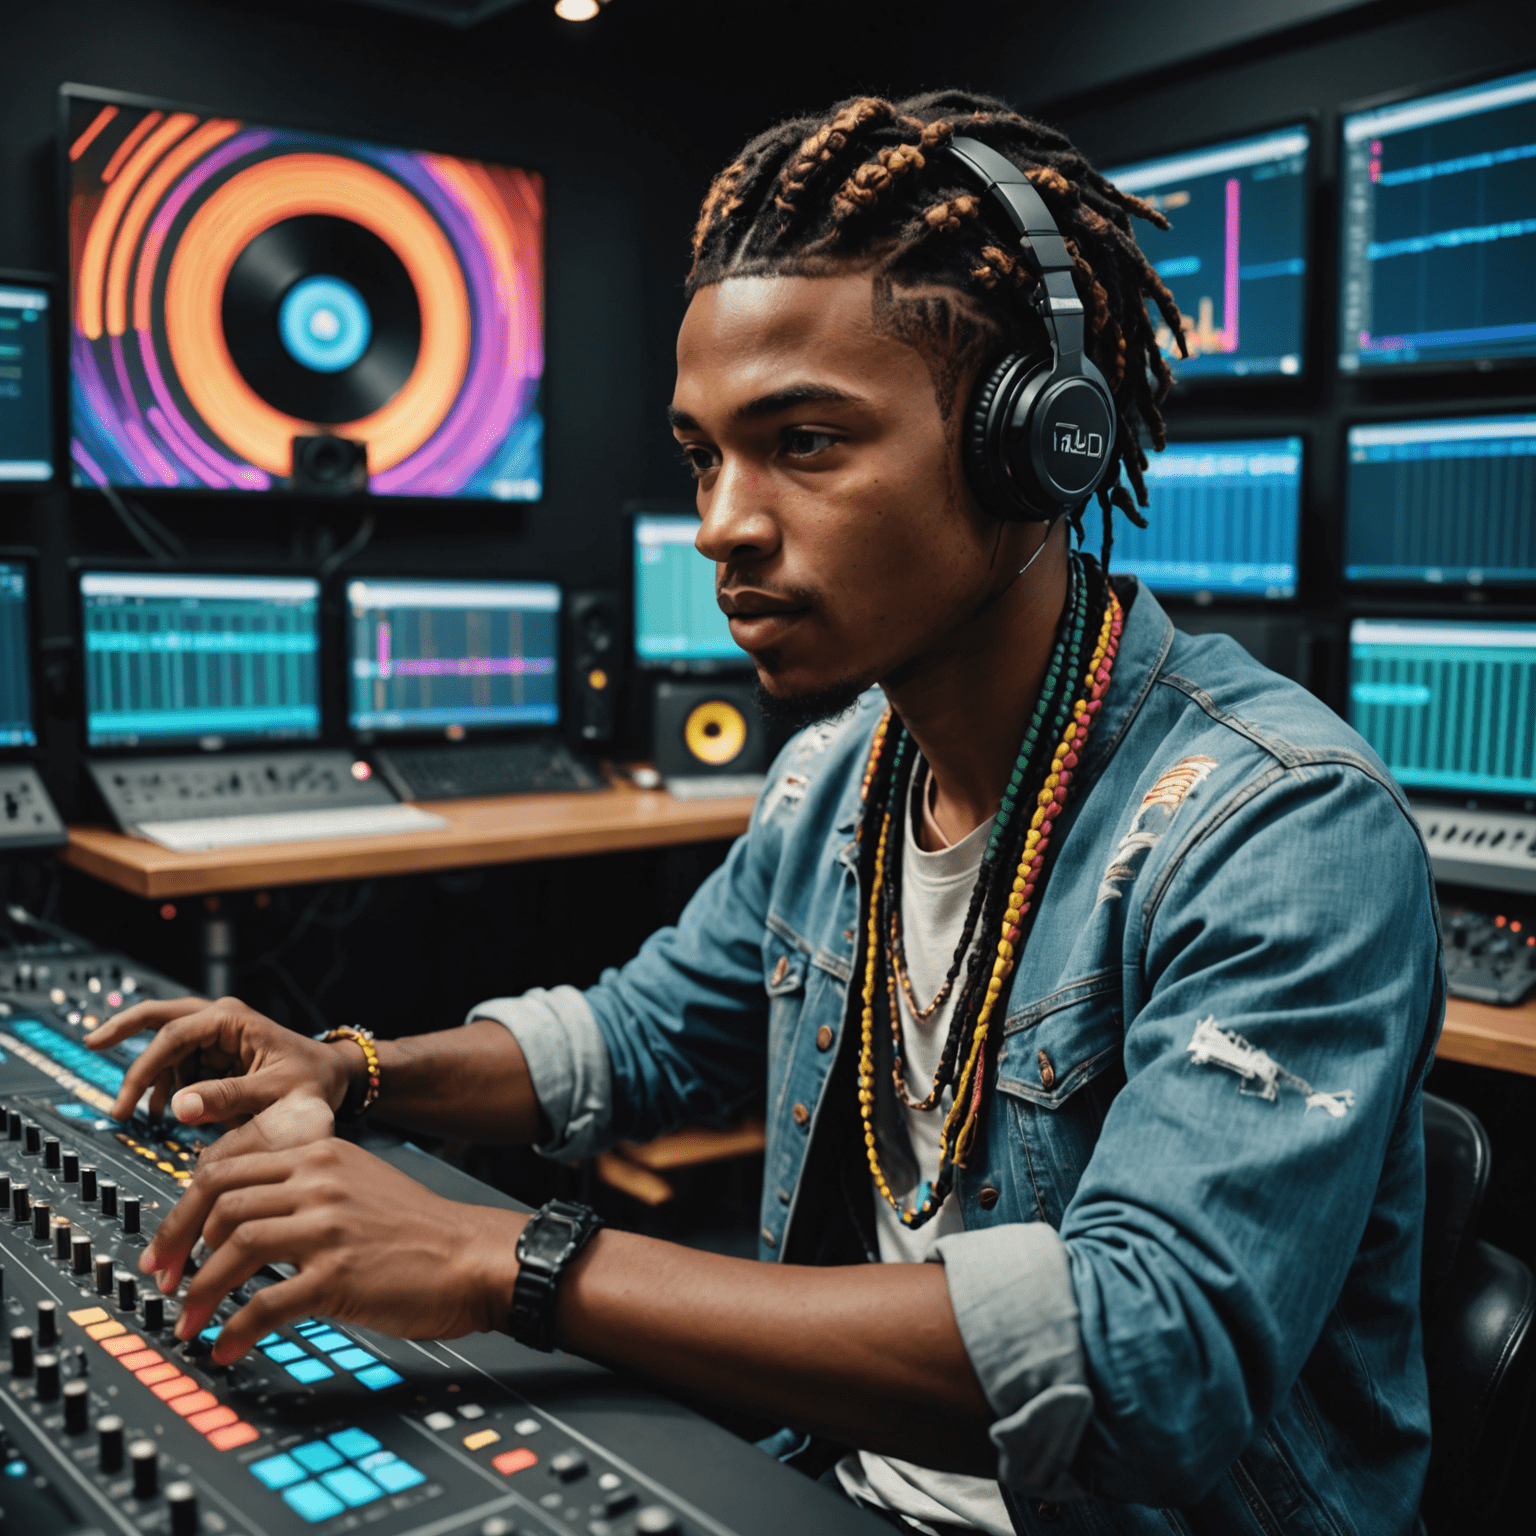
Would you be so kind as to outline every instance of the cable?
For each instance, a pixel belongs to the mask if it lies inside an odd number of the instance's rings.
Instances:
[[[362,551],[370,542],[375,530],[376,522],[373,512],[369,511],[364,514],[356,532],[350,540],[320,563],[319,574],[322,580],[327,580],[343,565]]]
[[[166,563],[187,558],[187,550],[182,541],[141,506],[127,501],[113,486],[103,483],[98,488],[125,528],[144,551],[159,563]]]

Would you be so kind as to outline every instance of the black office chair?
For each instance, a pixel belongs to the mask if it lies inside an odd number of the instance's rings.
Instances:
[[[1491,1151],[1486,1131],[1474,1115],[1457,1105],[1425,1093],[1423,1103],[1427,1181],[1421,1300],[1434,1443],[1421,1512],[1431,1534],[1483,1529],[1497,1508],[1517,1449],[1536,1374],[1536,1349],[1531,1338],[1536,1305],[1536,1283],[1525,1263],[1476,1238],[1478,1218],[1489,1175]]]

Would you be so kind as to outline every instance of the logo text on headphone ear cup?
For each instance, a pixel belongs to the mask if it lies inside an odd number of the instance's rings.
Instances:
[[[1062,502],[1078,502],[1090,495],[1102,479],[1112,451],[1115,426],[1113,408],[1107,393],[1088,377],[1078,376],[1050,382],[1033,403],[1028,435],[1018,445],[1028,451],[1034,475],[1045,495]]]

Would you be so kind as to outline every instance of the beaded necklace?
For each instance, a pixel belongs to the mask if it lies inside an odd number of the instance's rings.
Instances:
[[[1024,799],[1024,786],[1038,777],[1030,771],[1039,743],[1055,740],[1048,766],[1035,793],[1035,806],[1018,853],[1016,870],[1000,922],[996,948],[942,1132],[939,1174],[914,1210],[905,1210],[892,1192],[879,1160],[875,1129],[874,1017],[885,901],[895,902],[890,837],[894,814],[903,802],[909,737],[888,709],[876,728],[860,794],[866,803],[878,774],[887,788],[872,870],[863,979],[858,1098],[866,1155],[878,1191],[910,1230],[924,1225],[943,1203],[975,1140],[986,1078],[985,1057],[991,1021],[1035,914],[1034,896],[1045,869],[1053,825],[1061,813],[1087,737],[1109,685],[1123,623],[1123,608],[1105,580],[1102,605],[1090,601],[1079,558],[1071,557],[1072,592],[1040,696],[993,829],[978,880],[990,886],[1002,849],[1016,845],[1016,813]],[[923,1101],[913,1101],[905,1089],[896,980],[888,973],[886,985],[895,1050],[893,1075],[900,1103],[925,1111],[936,1107],[957,1066],[976,987],[967,985],[932,1089]],[[1089,611],[1099,609],[1096,642],[1085,669],[1080,658]],[[958,959],[945,986],[958,975]]]

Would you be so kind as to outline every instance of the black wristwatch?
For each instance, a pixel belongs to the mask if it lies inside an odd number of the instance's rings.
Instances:
[[[512,1294],[507,1332],[521,1344],[545,1352],[553,1351],[555,1303],[560,1276],[602,1226],[602,1218],[593,1210],[579,1203],[554,1199],[535,1212],[523,1229],[516,1248],[519,1271]]]

